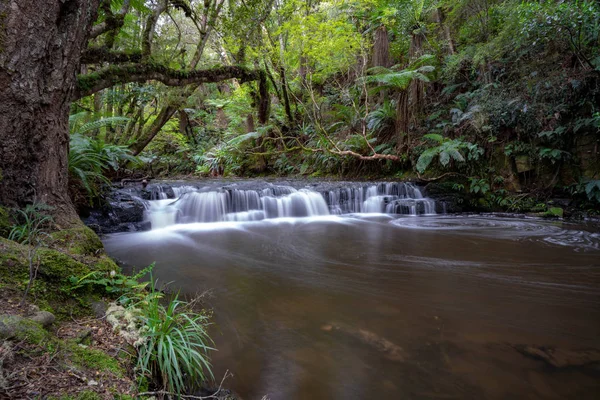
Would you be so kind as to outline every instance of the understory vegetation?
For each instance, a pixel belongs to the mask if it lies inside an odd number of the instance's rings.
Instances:
[[[222,3],[170,5],[155,38],[157,44],[153,59],[177,68],[189,64],[194,42],[202,38],[207,42],[200,63],[205,66],[238,65],[261,68],[267,76],[270,117],[263,123],[258,122],[259,83],[233,80],[194,86],[184,90],[155,82],[118,84],[72,104],[70,166],[73,196],[82,204],[97,197],[107,178],[196,176],[232,176],[289,175],[366,178],[379,177],[426,181],[442,177],[453,182],[454,191],[471,198],[473,206],[485,209],[532,210],[531,204],[553,197],[574,197],[588,210],[598,209],[600,194],[598,143],[600,139],[600,45],[600,8],[595,1],[447,0],[378,0],[329,2],[288,0],[281,2]],[[148,4],[135,2],[137,15],[129,15],[114,41],[112,49],[127,52],[140,41],[144,18],[155,10]],[[202,36],[195,27],[207,17],[212,9],[213,35]],[[522,193],[531,193],[534,200],[518,201]],[[118,10],[121,3],[115,0],[112,11]]]

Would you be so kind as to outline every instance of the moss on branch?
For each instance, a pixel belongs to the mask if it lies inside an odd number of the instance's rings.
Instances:
[[[241,82],[260,80],[261,76],[260,72],[241,66],[220,66],[207,69],[190,71],[174,69],[150,62],[142,63],[127,63],[119,65],[112,65],[104,69],[88,74],[80,75],[77,80],[77,85],[73,100],[81,98],[118,84],[133,82],[144,82],[152,80],[159,81],[168,86],[181,86],[224,81],[230,79],[237,79]]]
[[[109,63],[136,63],[141,61],[142,57],[140,51],[120,52],[111,50],[107,47],[104,46],[100,47],[92,47],[87,49],[82,55],[81,62],[84,64],[97,64],[106,62]]]

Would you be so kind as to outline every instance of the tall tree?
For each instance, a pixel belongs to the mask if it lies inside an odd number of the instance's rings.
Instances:
[[[240,81],[261,80],[261,87],[266,87],[264,74],[252,69],[239,66],[219,66],[208,69],[177,70],[152,60],[152,45],[157,22],[163,13],[172,8],[183,9],[191,18],[193,13],[188,2],[179,0],[158,0],[148,14],[140,48],[121,51],[114,49],[115,41],[130,10],[130,0],[0,0],[0,168],[2,172],[0,183],[0,203],[10,206],[19,206],[36,199],[55,207],[55,218],[59,226],[67,226],[78,221],[67,191],[68,180],[67,157],[69,143],[68,128],[68,117],[70,102],[121,83],[155,80],[170,86],[195,85],[235,78]],[[78,76],[84,64],[97,66],[95,71]],[[260,113],[264,118],[265,102],[259,102],[263,107]]]

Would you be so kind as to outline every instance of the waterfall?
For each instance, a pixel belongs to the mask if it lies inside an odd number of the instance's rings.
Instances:
[[[146,217],[151,223],[153,229],[161,228],[178,223],[197,223],[229,221],[256,221],[267,219],[289,217],[305,217],[359,213],[378,213],[416,215],[435,214],[435,201],[424,197],[418,187],[412,184],[388,182],[368,185],[355,183],[345,187],[337,187],[326,190],[317,190],[304,188],[298,190],[292,187],[271,185],[261,189],[215,188],[198,188],[191,186],[170,187],[163,185],[152,187],[152,200],[148,202]]]

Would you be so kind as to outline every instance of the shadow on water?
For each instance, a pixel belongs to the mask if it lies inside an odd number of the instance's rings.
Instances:
[[[210,304],[215,310],[217,327],[213,333],[219,351],[212,354],[216,377],[228,369],[236,375],[228,384],[244,398],[297,399],[600,399],[600,236],[597,231],[561,223],[488,217],[413,216],[352,214],[343,216],[324,216],[267,219],[260,221],[176,224],[146,232],[112,235],[104,241],[109,254],[130,266],[144,266],[156,261],[155,275],[189,293],[212,290]]]

